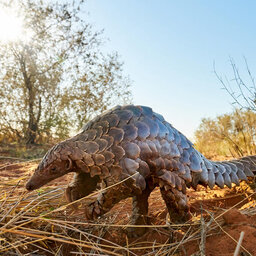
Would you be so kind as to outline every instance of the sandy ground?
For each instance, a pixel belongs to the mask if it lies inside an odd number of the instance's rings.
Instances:
[[[205,255],[214,256],[222,256],[233,255],[241,232],[244,231],[245,233],[239,255],[256,255],[256,212],[250,211],[249,215],[247,209],[254,209],[250,206],[255,205],[253,196],[245,184],[243,189],[235,188],[231,190],[227,188],[221,189],[216,188],[212,190],[200,187],[198,191],[188,190],[193,217],[193,221],[199,221],[202,215],[207,225],[211,215],[215,217],[211,221],[216,227],[214,230],[206,229]],[[137,244],[153,244],[157,246],[162,244],[183,241],[187,233],[196,232],[196,228],[187,226],[181,227],[157,228],[153,225],[165,225],[168,218],[167,211],[158,189],[155,189],[150,197],[149,216],[152,226],[143,236],[138,238],[128,239],[124,229],[120,228],[112,228],[107,230],[103,235],[105,239],[110,240],[118,244],[133,247]],[[26,177],[22,182],[24,183],[35,167],[36,163],[17,163],[13,160],[6,160],[0,160],[0,183],[17,180],[21,177]],[[131,199],[126,199],[118,204],[108,213],[103,217],[101,221],[124,225],[128,223],[131,212]],[[199,233],[199,238],[182,244],[176,251],[170,254],[166,250],[164,254],[157,255],[198,255],[199,247],[201,239]],[[57,186],[67,184],[71,177],[69,175],[53,181],[50,185]],[[84,218],[81,212],[73,212],[72,215],[75,215],[81,222]],[[133,251],[138,255],[146,255],[147,250],[141,249]]]

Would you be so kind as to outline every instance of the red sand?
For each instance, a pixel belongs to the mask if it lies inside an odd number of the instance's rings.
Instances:
[[[201,207],[213,213],[215,217],[224,212],[224,209],[228,209],[235,205],[236,207],[226,212],[219,220],[224,220],[224,224],[219,228],[206,234],[210,234],[206,239],[205,247],[207,256],[224,256],[233,255],[237,243],[232,238],[238,241],[241,231],[245,232],[240,255],[256,255],[256,215],[251,216],[247,216],[243,214],[236,209],[249,202],[247,199],[242,202],[241,201],[246,198],[245,195],[235,193],[226,188],[222,190],[218,189],[211,190],[202,188],[196,192],[191,190],[189,193],[191,205],[191,210],[193,214],[200,218],[201,211]],[[103,238],[108,239],[121,245],[125,245],[129,244],[130,247],[134,247],[134,243],[143,242],[147,241],[153,245],[168,243],[172,241],[179,241],[183,235],[178,230],[172,233],[166,229],[162,228],[155,229],[151,229],[144,235],[138,239],[127,239],[124,229],[116,228],[106,233]],[[166,223],[167,210],[157,188],[152,194],[150,198],[150,210],[149,214],[152,225],[161,225]],[[12,161],[0,161],[0,181],[8,181],[23,176],[27,173],[32,171],[36,164],[19,164],[11,165],[6,168],[1,169],[7,163],[12,163]],[[131,198],[121,202],[112,209],[102,220],[107,221],[112,220],[115,215],[114,224],[127,224],[131,210]],[[199,246],[200,240],[187,243],[175,252],[184,255],[192,255],[199,251]],[[64,177],[52,182],[52,185],[66,184],[70,177]],[[141,249],[132,251],[141,256],[147,252]],[[79,215],[79,218],[83,217]]]

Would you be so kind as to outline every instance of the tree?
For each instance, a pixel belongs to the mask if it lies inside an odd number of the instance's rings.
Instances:
[[[240,109],[247,110],[256,111],[256,87],[255,80],[248,65],[246,58],[244,58],[245,68],[245,72],[246,70],[247,77],[242,77],[238,68],[235,62],[231,57],[230,60],[230,64],[232,69],[233,77],[233,78],[228,80],[226,77],[225,79],[220,75],[219,75],[214,66],[214,72],[217,78],[220,82],[223,87],[231,97],[233,101],[233,105],[238,108]]]
[[[67,2],[32,0],[20,0],[7,2],[0,0],[0,7],[14,9],[19,17],[22,17],[24,31],[29,31],[30,39],[22,39],[0,43],[0,133],[6,138],[32,144],[54,136],[62,138],[67,136],[71,128],[80,128],[83,122],[87,121],[90,117],[104,110],[115,103],[129,102],[131,96],[129,89],[130,82],[128,78],[123,76],[122,67],[123,63],[120,62],[117,53],[105,54],[99,49],[102,44],[102,31],[94,32],[91,25],[84,20],[81,10],[85,7],[83,0],[79,1]]]
[[[246,155],[251,155],[256,154],[256,113],[250,110],[244,111],[239,110],[235,110],[232,114],[226,114],[219,116],[215,119],[203,119],[198,130],[195,133],[196,143],[195,143],[198,150],[210,158],[213,158],[217,156],[234,157],[240,157]]]
[[[246,155],[256,154],[256,149],[255,145],[256,141],[256,86],[254,78],[251,72],[246,59],[244,59],[246,72],[247,76],[242,76],[237,66],[232,58],[230,58],[230,62],[232,69],[233,76],[232,79],[223,78],[216,70],[214,66],[214,71],[217,78],[223,87],[233,100],[233,104],[236,108],[232,113],[219,116],[215,119],[203,119],[198,130],[195,133],[197,148],[206,155],[211,158],[221,155],[227,157],[240,157]]]

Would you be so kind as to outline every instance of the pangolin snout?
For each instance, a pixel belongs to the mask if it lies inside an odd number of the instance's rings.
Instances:
[[[34,188],[33,184],[29,181],[28,183],[27,181],[26,188],[29,192],[30,191],[34,190]]]

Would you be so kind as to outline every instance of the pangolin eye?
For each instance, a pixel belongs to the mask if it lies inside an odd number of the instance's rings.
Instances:
[[[51,170],[52,172],[53,170],[53,172],[57,170],[57,168],[56,167],[52,167]]]

